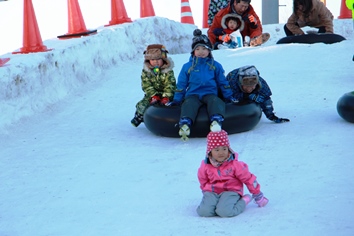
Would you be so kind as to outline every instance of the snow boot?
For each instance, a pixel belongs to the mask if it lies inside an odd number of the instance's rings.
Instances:
[[[134,127],[138,127],[143,121],[143,115],[139,113],[136,112],[134,117],[131,121],[131,123]]]
[[[221,131],[222,123],[224,120],[224,119],[221,115],[215,114],[213,115],[212,115],[210,119],[211,123],[210,127],[210,131],[214,132],[218,132]]]
[[[179,126],[180,127],[179,134],[181,136],[181,140],[183,141],[187,141],[189,139],[188,137],[190,134],[190,128],[192,124],[192,120],[191,119],[187,117],[184,117],[180,119]]]
[[[240,198],[245,201],[246,205],[248,205],[252,200],[252,198],[250,194],[246,194],[242,196],[244,197]]]

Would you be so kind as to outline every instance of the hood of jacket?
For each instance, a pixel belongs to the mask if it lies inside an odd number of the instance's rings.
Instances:
[[[172,58],[168,57],[167,58],[163,58],[164,64],[160,67],[161,73],[166,73],[172,70],[173,70],[174,66],[174,62],[173,62]],[[151,65],[148,60],[145,60],[143,64],[143,70],[147,72],[152,72],[152,71],[154,67],[152,66]]]
[[[243,21],[241,16],[235,13],[231,13],[227,14],[223,16],[221,21],[221,25],[223,29],[227,29],[228,28],[226,24],[226,19],[229,18],[235,18],[237,22],[238,26],[237,24],[237,29],[241,31],[244,29],[244,23],[245,25],[244,21]]]

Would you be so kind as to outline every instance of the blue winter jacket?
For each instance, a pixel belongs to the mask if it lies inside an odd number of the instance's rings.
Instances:
[[[218,95],[218,88],[222,91],[223,97],[227,100],[232,97],[232,91],[229,84],[224,74],[224,70],[221,64],[215,61],[212,57],[202,58],[191,56],[188,62],[184,64],[179,74],[177,84],[177,88],[174,97],[173,101],[181,103],[185,97],[193,95],[198,95],[200,100],[203,96],[213,94]]]

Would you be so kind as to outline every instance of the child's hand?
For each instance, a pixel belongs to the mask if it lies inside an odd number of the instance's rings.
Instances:
[[[236,99],[237,98],[231,97],[226,100],[227,102],[228,103],[236,104],[240,101]]]
[[[160,102],[162,106],[163,105],[167,105],[165,104],[169,103],[169,98],[165,97],[163,98],[162,98]]]
[[[276,123],[279,123],[290,122],[290,120],[286,118],[278,118],[277,116],[273,115],[268,118],[268,119]]]
[[[231,39],[231,38],[229,34],[226,34],[218,37],[219,39],[220,40],[227,43],[232,40]]]
[[[253,194],[253,196],[252,196],[254,199],[256,203],[259,207],[263,207],[270,201],[265,197],[264,196],[262,192],[258,193],[260,194]]]
[[[153,105],[159,103],[159,102],[161,99],[159,96],[155,95],[152,97],[151,97],[150,101],[150,105]]]
[[[257,103],[263,103],[265,99],[264,96],[260,95],[261,94],[257,94],[251,93],[253,94],[249,94],[248,98],[251,100],[255,101]]]

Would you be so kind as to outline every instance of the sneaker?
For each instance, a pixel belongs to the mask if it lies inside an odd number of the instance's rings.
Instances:
[[[180,127],[179,134],[180,135],[182,140],[185,141],[189,140],[188,139],[189,134],[190,136],[190,127],[192,124],[192,123],[191,119],[187,117],[184,117],[180,119],[179,126]]]
[[[212,115],[210,121],[211,119],[210,131],[214,132],[218,132],[221,131],[222,123],[224,120],[224,119],[221,115],[215,114],[216,115]]]
[[[262,197],[258,200],[255,200],[256,204],[260,207],[263,207],[270,201],[265,197],[264,196]]]
[[[134,117],[131,121],[131,123],[134,127],[138,127],[143,121],[143,115],[139,113],[136,112]]]
[[[269,40],[270,36],[270,34],[268,33],[263,33],[263,34],[252,39],[251,38],[250,45],[250,46],[254,47],[257,46],[261,46],[259,45],[263,44]]]
[[[246,194],[242,196],[244,197],[240,198],[245,201],[246,205],[247,205],[251,202],[252,198],[250,194]]]
[[[211,124],[210,127],[210,131],[215,132],[220,132],[221,130],[221,126],[218,122],[214,120]]]

